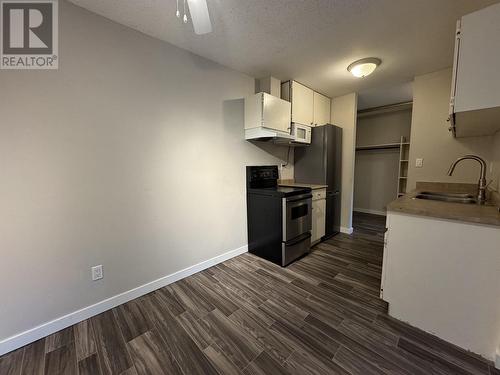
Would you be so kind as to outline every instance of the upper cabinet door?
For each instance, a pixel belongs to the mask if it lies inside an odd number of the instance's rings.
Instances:
[[[313,110],[314,102],[314,94],[313,90],[295,81],[292,81],[291,86],[292,122],[310,126],[312,126],[314,122]]]
[[[314,126],[318,126],[323,125],[330,123],[330,111],[331,99],[319,93],[314,92],[313,98],[314,106],[313,118]]]
[[[262,112],[262,123],[264,127],[286,133],[290,133],[290,127],[291,107],[290,103],[277,97],[271,95],[266,93],[261,93],[258,95],[262,95],[262,103],[263,107]]]
[[[497,70],[500,65],[500,3],[488,7],[462,17],[458,24],[455,48],[455,59],[454,63],[452,95],[450,104],[451,112],[452,128],[457,137],[489,135],[493,134],[500,129],[500,75]]]

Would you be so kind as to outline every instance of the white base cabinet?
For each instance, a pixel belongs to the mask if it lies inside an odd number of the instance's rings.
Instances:
[[[313,190],[312,213],[312,222],[311,243],[318,243],[325,234],[326,214],[326,189],[319,189],[317,190]]]
[[[473,224],[428,217],[388,212],[382,278],[382,298],[389,303],[389,315],[435,335],[447,341],[494,361],[500,340],[500,227]]]

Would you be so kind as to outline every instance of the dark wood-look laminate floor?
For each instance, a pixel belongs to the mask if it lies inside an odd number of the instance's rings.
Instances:
[[[305,375],[310,374],[499,374],[488,362],[436,338],[388,317],[386,303],[378,298],[381,271],[384,219],[364,214],[355,214],[355,233],[350,236],[341,234],[317,246],[311,254],[285,269],[269,263],[249,254],[242,255],[52,335],[0,358],[0,375],[34,374],[39,375],[76,374],[85,375],[116,374],[131,375],[154,374],[268,374],[272,375],[289,374]]]
[[[367,239],[377,242],[378,241],[383,241],[386,225],[386,216],[365,213],[354,211],[353,214],[353,226],[354,230],[353,237],[356,238],[368,235]]]

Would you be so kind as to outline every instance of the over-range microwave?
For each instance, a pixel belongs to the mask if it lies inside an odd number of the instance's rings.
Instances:
[[[301,143],[310,144],[311,142],[311,127],[309,126],[296,123],[292,123],[291,126],[291,133],[293,140],[293,142],[297,143]]]

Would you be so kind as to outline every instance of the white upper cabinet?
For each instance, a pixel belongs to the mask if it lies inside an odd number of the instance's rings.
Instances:
[[[297,82],[293,81],[292,80],[291,87],[292,118],[292,122],[310,126],[313,125],[314,118],[313,115],[313,102],[314,94],[313,90]]]
[[[262,128],[269,129],[288,134],[290,133],[290,125],[291,107],[290,103],[277,97],[262,92],[245,98],[245,130]]]
[[[500,75],[499,71],[500,61],[500,4],[496,4],[467,15],[457,22],[457,35],[455,45],[455,53],[451,99],[450,104],[450,115],[451,129],[457,137],[488,135],[493,134],[500,129]]]
[[[323,125],[330,122],[330,98],[318,93],[311,89],[295,81],[289,81],[282,83],[281,92],[282,98],[291,102],[292,111],[291,122],[310,126]]]
[[[318,126],[323,125],[330,123],[330,113],[331,99],[319,93],[314,92],[314,96],[313,105],[314,109],[313,114],[314,119],[313,120],[314,126]]]

